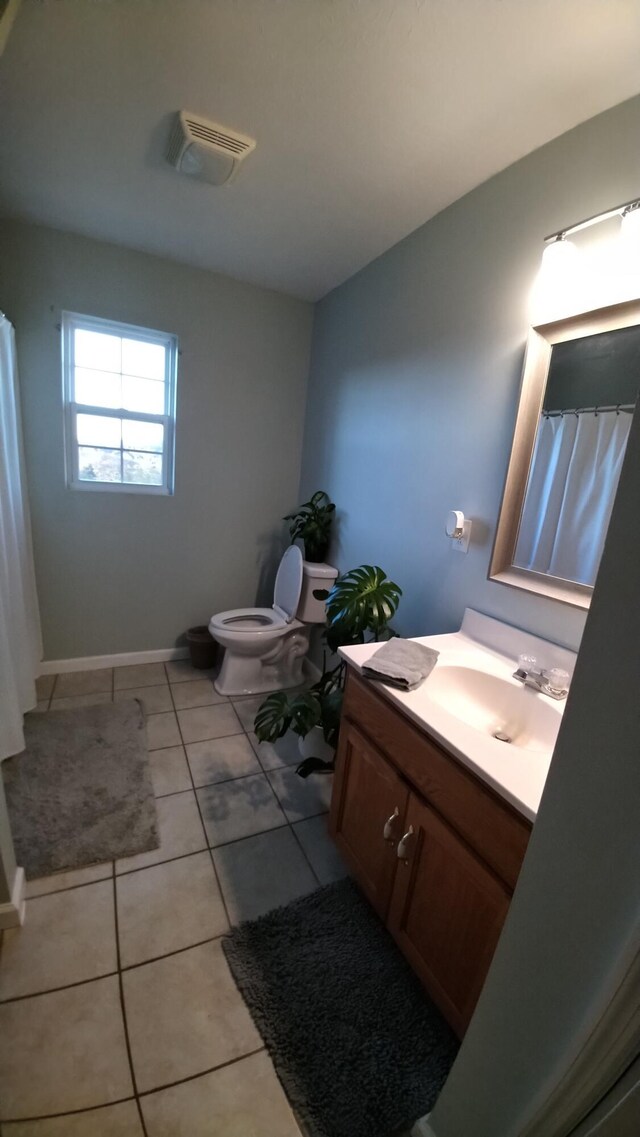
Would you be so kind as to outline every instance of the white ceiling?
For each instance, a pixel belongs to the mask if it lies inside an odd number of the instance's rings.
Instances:
[[[192,263],[310,299],[320,297],[457,198],[526,153],[639,90],[640,4],[635,0],[103,0],[25,0],[0,63],[0,206],[3,211]],[[182,107],[257,138],[258,145],[231,186],[218,189],[180,177],[162,159],[172,114]]]

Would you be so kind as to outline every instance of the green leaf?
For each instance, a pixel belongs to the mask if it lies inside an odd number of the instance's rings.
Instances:
[[[331,502],[325,491],[316,491],[308,502],[303,503],[296,512],[285,516],[284,520],[290,522],[289,528],[291,540],[302,539],[305,543],[308,552],[323,551],[329,543],[332,522],[335,511],[335,504]]]
[[[307,735],[313,727],[319,724],[322,711],[319,697],[311,691],[306,691],[297,695],[290,700],[289,707],[291,718],[291,728],[294,732],[303,737]]]
[[[285,734],[291,726],[292,720],[289,698],[285,692],[275,692],[267,696],[256,714],[254,724],[256,735],[260,742],[274,742]]]
[[[350,643],[362,642],[366,633],[372,633],[378,638],[396,611],[402,591],[396,583],[388,579],[382,569],[376,566],[363,565],[348,572],[339,578],[329,592],[326,602],[328,624],[327,643],[332,649]]]

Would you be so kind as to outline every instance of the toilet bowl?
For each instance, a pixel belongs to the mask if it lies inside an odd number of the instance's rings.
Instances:
[[[283,555],[276,577],[272,608],[242,608],[223,611],[212,616],[209,625],[210,634],[225,650],[222,666],[214,685],[220,694],[230,696],[257,694],[294,687],[303,683],[303,662],[308,650],[312,624],[325,622],[324,603],[313,596],[314,589],[330,589],[337,576],[337,570],[331,566],[304,561],[298,546],[290,546]]]

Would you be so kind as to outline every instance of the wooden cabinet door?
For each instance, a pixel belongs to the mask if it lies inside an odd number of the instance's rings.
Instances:
[[[398,853],[406,852],[406,858],[399,859],[389,916],[388,926],[397,943],[454,1030],[462,1037],[469,1022],[486,976],[510,902],[509,891],[461,838],[428,806],[411,793],[408,805],[405,832],[413,831],[398,849]]]
[[[396,845],[402,834],[409,793],[407,786],[379,751],[369,743],[351,723],[344,721],[341,729],[329,823],[330,832],[366,896],[381,918],[386,920],[396,869]]]

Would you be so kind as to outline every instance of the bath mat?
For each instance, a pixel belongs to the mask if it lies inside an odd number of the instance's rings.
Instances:
[[[223,949],[236,982],[269,1051],[289,1100],[312,1137],[389,1137],[431,1110],[457,1053],[458,1041],[419,983],[378,918],[350,880],[337,882],[232,930],[223,940]]]
[[[3,762],[1,767],[18,865],[23,865],[28,879],[146,851],[159,846],[155,801],[149,768],[143,710],[134,699],[115,703],[25,715],[25,751]]]

